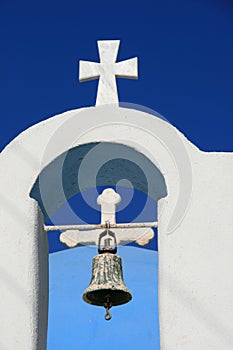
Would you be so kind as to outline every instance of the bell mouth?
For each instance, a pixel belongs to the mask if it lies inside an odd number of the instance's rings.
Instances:
[[[99,289],[94,291],[87,292],[83,294],[83,300],[88,303],[93,305],[100,306],[105,306],[106,301],[109,299],[111,303],[112,306],[115,306],[124,304],[129,302],[132,298],[132,296],[129,290],[128,291],[120,290]]]

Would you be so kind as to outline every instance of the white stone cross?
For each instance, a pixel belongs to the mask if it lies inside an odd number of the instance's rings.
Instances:
[[[118,95],[116,82],[116,78],[127,78],[138,79],[138,68],[137,57],[133,58],[120,62],[116,62],[119,47],[120,43],[120,40],[106,40],[104,41],[97,41],[100,59],[100,63],[85,61],[80,60],[79,67],[79,78],[80,82],[99,78],[98,90],[97,93],[96,106],[105,104],[109,104],[118,103]]]
[[[144,227],[136,228],[114,228],[113,231],[115,232],[118,246],[135,241],[140,245],[144,245],[148,244],[150,240],[154,238],[154,232],[152,228]],[[116,222],[115,213],[116,215],[116,206],[121,202],[121,196],[112,189],[107,187],[97,199],[97,203],[101,206],[101,224],[109,223],[110,224],[115,224]],[[82,231],[77,229],[73,230],[68,230],[63,232],[60,236],[60,241],[65,244],[69,247],[74,247],[78,245],[97,245],[99,236],[103,229],[91,229]]]

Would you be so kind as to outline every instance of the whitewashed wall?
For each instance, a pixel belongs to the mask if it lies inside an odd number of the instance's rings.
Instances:
[[[0,223],[1,240],[0,249],[0,265],[1,277],[0,300],[1,319],[0,336],[0,348],[4,350],[22,349],[39,350],[46,348],[48,278],[47,271],[47,240],[43,228],[43,220],[37,202],[30,198],[29,193],[42,169],[63,152],[78,145],[93,142],[116,142],[133,148],[145,155],[160,169],[165,178],[168,196],[159,202],[159,294],[161,345],[161,350],[207,350],[232,349],[233,339],[233,183],[233,153],[203,153],[191,144],[170,124],[156,117],[140,111],[108,105],[72,111],[49,119],[30,128],[13,140],[0,155],[0,196],[1,200]]]

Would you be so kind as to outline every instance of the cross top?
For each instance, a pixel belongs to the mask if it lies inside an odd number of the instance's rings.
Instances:
[[[97,41],[100,59],[100,63],[85,61],[80,60],[79,67],[79,78],[80,82],[99,78],[98,91],[97,90],[96,106],[106,104],[118,103],[118,95],[116,82],[116,78],[127,78],[138,79],[138,66],[137,57],[133,58],[120,62],[116,62],[118,52],[120,43],[120,40],[107,40],[105,41]]]
[[[116,210],[116,205],[120,203],[121,199],[121,196],[112,189],[108,188],[103,191],[101,195],[99,195],[97,199],[97,203],[101,206],[101,224],[103,224],[108,221],[110,223],[116,223],[116,216],[115,218]]]

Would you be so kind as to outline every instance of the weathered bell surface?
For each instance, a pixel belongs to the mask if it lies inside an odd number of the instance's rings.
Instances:
[[[132,299],[132,295],[129,289],[125,286],[123,278],[122,267],[122,261],[120,257],[114,254],[110,253],[103,253],[105,254],[100,254],[94,257],[92,263],[92,276],[90,284],[83,294],[83,298],[87,303],[99,306],[109,307],[124,304],[128,302]]]

